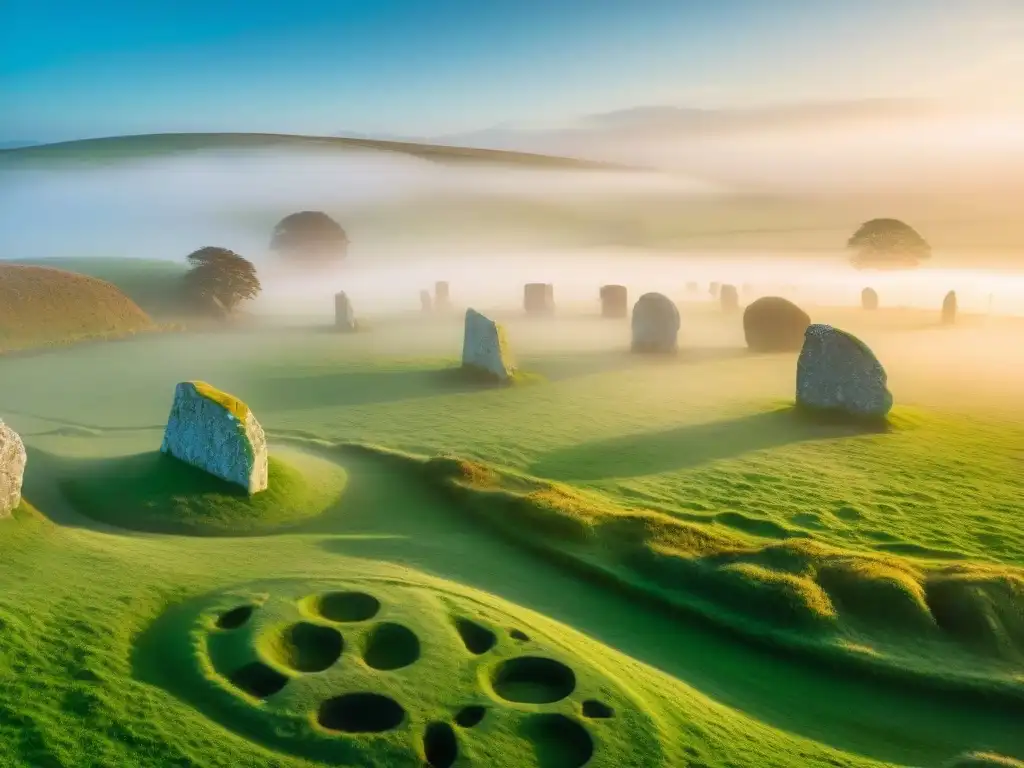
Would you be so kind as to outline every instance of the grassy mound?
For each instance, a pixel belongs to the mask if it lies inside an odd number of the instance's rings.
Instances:
[[[154,324],[147,314],[115,286],[98,279],[57,269],[4,264],[0,266],[0,353],[40,346],[64,344],[82,340],[125,336],[154,329]]]
[[[19,264],[63,270],[96,278],[114,285],[146,312],[155,318],[182,315],[180,287],[187,268],[185,263],[164,260],[122,257],[77,257],[73,258],[50,258],[20,261]]]
[[[763,524],[738,512],[719,513],[721,525],[703,525],[654,510],[624,506],[598,493],[451,456],[425,460],[420,467],[428,482],[458,502],[460,508],[504,534],[586,574],[673,608],[697,612],[717,623],[779,646],[807,650],[840,663],[852,663],[925,684],[1024,696],[1024,682],[1019,673],[1024,657],[1024,570],[1010,566],[911,560],[896,554],[850,551],[816,541],[799,532],[763,528]],[[413,457],[388,453],[400,461],[417,461]]]
[[[86,462],[76,475],[64,481],[61,489],[80,512],[96,520],[123,528],[151,532],[204,536],[256,535],[294,526],[319,515],[336,503],[343,493],[347,480],[344,470],[332,463],[300,454],[289,454],[287,460],[277,457],[269,458],[269,488],[250,497],[244,489],[159,452]]]
[[[286,579],[260,582],[205,596],[157,621],[140,640],[139,661],[157,683],[228,727],[282,752],[333,764],[448,767],[468,758],[475,764],[580,768],[584,765],[664,766],[666,757],[658,723],[634,691],[645,684],[643,678],[624,685],[609,672],[602,650],[584,647],[570,635],[491,605],[410,579],[402,583],[372,580],[321,581]]]

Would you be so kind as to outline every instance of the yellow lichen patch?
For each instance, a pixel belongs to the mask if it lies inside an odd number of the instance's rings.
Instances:
[[[191,381],[190,383],[199,395],[223,407],[236,417],[241,422],[245,422],[250,412],[247,405],[236,397],[222,391],[203,381]]]

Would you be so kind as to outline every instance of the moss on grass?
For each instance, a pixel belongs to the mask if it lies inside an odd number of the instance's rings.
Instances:
[[[274,457],[269,458],[269,483],[266,491],[250,496],[241,488],[160,452],[155,452],[92,462],[78,474],[62,483],[63,491],[81,513],[99,521],[122,528],[151,532],[204,536],[256,535],[294,526],[323,513],[340,499],[347,481],[344,470],[332,463],[300,454],[289,455],[287,461]]]

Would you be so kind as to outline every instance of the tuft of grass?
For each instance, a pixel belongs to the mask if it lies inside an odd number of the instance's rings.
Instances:
[[[116,338],[157,329],[148,315],[116,287],[104,281],[62,270],[40,267],[3,264],[0,268],[0,353],[99,338]]]
[[[90,462],[75,476],[62,482],[62,490],[80,512],[96,520],[125,529],[161,533],[201,536],[259,535],[298,525],[325,512],[341,498],[347,482],[345,471],[333,463],[298,454],[290,455],[287,460],[271,456],[268,463],[268,489],[251,497],[245,490],[163,453],[153,452]]]

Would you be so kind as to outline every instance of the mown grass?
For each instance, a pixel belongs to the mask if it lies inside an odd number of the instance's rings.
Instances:
[[[138,306],[113,285],[97,279],[61,270],[4,264],[0,266],[0,352],[18,351],[29,347],[59,345],[82,340],[122,337],[156,329],[153,322]]]

